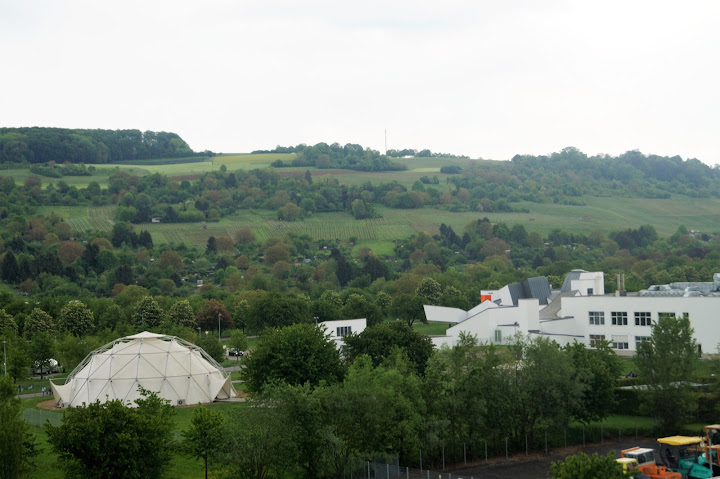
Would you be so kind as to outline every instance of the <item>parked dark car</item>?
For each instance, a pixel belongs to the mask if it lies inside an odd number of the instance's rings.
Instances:
[[[230,357],[231,356],[237,356],[241,357],[244,355],[243,351],[237,350],[233,348],[234,349],[230,349],[228,353]]]

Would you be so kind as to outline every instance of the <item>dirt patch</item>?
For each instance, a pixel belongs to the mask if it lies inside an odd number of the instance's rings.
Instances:
[[[50,399],[45,401],[44,401],[37,404],[36,407],[41,409],[50,410],[58,410],[62,408],[56,408],[56,403],[55,399]]]

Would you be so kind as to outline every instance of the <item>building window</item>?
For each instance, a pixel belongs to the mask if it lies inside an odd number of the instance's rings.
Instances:
[[[651,324],[651,313],[649,312],[636,312],[634,313],[635,321],[635,325],[638,326],[650,326]]]
[[[502,341],[502,331],[500,330],[495,330],[494,334],[495,338],[495,343],[501,343]]]
[[[351,326],[340,326],[342,327],[337,327],[337,335],[338,337],[342,337],[350,334],[351,332]]]
[[[587,294],[588,296],[592,296],[594,292],[594,289],[592,288],[587,288]]]
[[[611,314],[612,320],[612,324],[615,325],[625,326],[628,324],[627,321],[627,312],[612,312]]]
[[[589,324],[594,325],[604,325],[604,312],[589,311]]]
[[[596,347],[596,345],[600,342],[604,342],[605,340],[605,335],[590,335],[590,347]]]
[[[629,349],[628,340],[628,336],[625,335],[621,336],[617,336],[613,335],[612,338],[612,348],[614,349],[621,350],[625,350]]]
[[[636,351],[639,350],[641,342],[642,343],[648,341],[650,341],[651,337],[649,336],[637,336],[635,337],[636,347]]]
[[[665,319],[675,319],[676,316],[675,313],[669,312],[659,312],[658,315],[658,320]]]

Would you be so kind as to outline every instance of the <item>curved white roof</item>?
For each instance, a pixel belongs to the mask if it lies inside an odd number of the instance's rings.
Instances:
[[[178,337],[146,332],[118,339],[92,352],[75,368],[62,385],[51,384],[58,407],[75,407],[95,402],[119,399],[129,406],[134,406],[134,401],[140,397],[138,386],[157,393],[174,405],[206,403],[237,396],[227,372],[202,349]]]

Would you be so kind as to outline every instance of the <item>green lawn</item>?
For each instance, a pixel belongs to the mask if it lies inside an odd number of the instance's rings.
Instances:
[[[51,451],[43,425],[47,419],[55,425],[60,423],[63,412],[54,410],[45,410],[35,407],[38,403],[48,399],[40,397],[23,400],[25,408],[23,416],[31,423],[31,429],[36,436],[40,452],[36,459],[36,468],[30,478],[57,479],[63,478],[63,474],[57,467],[55,463],[57,458]],[[172,462],[166,477],[177,479],[193,479],[204,476],[204,469],[202,462],[175,452]],[[194,407],[175,408],[175,432],[176,438],[180,439],[180,432],[188,428]],[[223,413],[226,417],[233,408],[244,407],[246,403],[216,403],[206,406]]]

